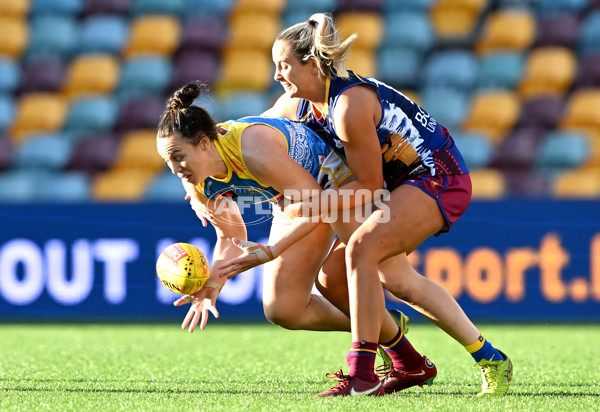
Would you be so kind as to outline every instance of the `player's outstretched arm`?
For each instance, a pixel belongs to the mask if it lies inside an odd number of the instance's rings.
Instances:
[[[214,200],[209,200],[196,189],[194,185],[183,182],[191,204],[198,217],[202,220],[203,226],[207,225],[206,221],[210,221],[216,231],[217,239],[213,253],[213,261],[210,276],[203,288],[194,295],[185,296],[175,301],[174,306],[180,306],[190,303],[190,308],[181,326],[192,334],[198,323],[203,330],[207,324],[210,311],[216,319],[220,316],[216,306],[216,301],[220,291],[227,279],[221,276],[220,266],[223,261],[230,260],[242,254],[240,249],[232,243],[232,238],[239,238],[246,239],[246,230],[244,222],[235,203],[229,199],[225,198]]]
[[[189,327],[189,332],[192,333],[200,321],[200,329],[204,329],[208,321],[208,312],[211,312],[215,318],[219,318],[219,313],[216,307],[216,300],[219,294],[219,290],[213,287],[207,287],[205,286],[194,295],[187,295],[180,298],[174,302],[174,306],[181,306],[190,302],[191,305],[186,316],[183,321],[181,326],[184,330]]]

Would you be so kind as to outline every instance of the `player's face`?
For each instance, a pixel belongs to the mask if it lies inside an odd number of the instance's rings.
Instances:
[[[208,137],[202,137],[206,142],[201,141],[197,146],[194,146],[179,136],[170,136],[163,138],[157,138],[157,148],[160,155],[165,161],[173,174],[176,174],[179,178],[195,185],[199,184],[210,175],[207,165],[210,164],[206,147]]]
[[[275,67],[275,72],[274,79],[280,83],[289,97],[302,98],[307,98],[307,95],[314,86],[318,72],[315,65],[314,60],[307,63],[303,63],[294,55],[288,42],[279,40],[274,43],[272,50],[272,56]]]

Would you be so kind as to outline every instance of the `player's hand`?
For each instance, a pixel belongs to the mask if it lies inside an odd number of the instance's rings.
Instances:
[[[181,306],[191,302],[191,306],[187,314],[182,323],[181,327],[184,331],[189,325],[189,333],[192,333],[201,319],[200,329],[204,329],[208,321],[208,312],[210,311],[215,318],[219,318],[219,313],[215,305],[219,292],[216,288],[203,288],[194,295],[187,295],[180,298],[174,302],[174,306]]]
[[[233,237],[232,242],[245,252],[239,257],[228,261],[219,266],[220,273],[218,277],[225,277],[229,279],[247,270],[273,260],[279,256],[274,246],[265,246],[261,244],[249,241],[239,240]]]
[[[207,222],[210,221],[211,223],[214,218],[211,210],[210,210],[203,204],[196,199],[189,196],[188,194],[185,198],[186,200],[190,200],[190,204],[192,208],[195,212],[198,217],[201,221],[203,226],[207,228]]]

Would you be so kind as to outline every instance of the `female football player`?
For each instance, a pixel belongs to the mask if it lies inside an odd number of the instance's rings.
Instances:
[[[192,297],[181,297],[174,305],[192,304],[181,326],[192,332],[199,321],[201,330],[206,326],[209,311],[217,318],[216,299],[225,279],[219,271],[220,264],[241,255],[242,251],[232,240],[266,261],[274,260],[265,269],[263,300],[265,315],[269,321],[285,328],[330,331],[350,331],[347,305],[340,310],[322,297],[311,293],[315,280],[332,244],[334,237],[330,226],[323,222],[298,219],[291,223],[284,217],[275,220],[272,225],[269,248],[248,243],[243,219],[234,199],[238,197],[250,198],[259,196],[265,199],[278,201],[284,208],[302,201],[304,195],[321,191],[316,179],[322,166],[321,161],[332,153],[329,147],[311,130],[302,124],[281,118],[249,117],[217,124],[203,108],[192,104],[202,91],[201,84],[191,83],[179,89],[169,101],[167,109],[159,121],[157,140],[158,151],[173,173],[181,178],[195,210],[206,226],[206,216],[216,229],[217,237],[211,274],[204,288]],[[405,363],[416,365],[414,376],[404,376],[393,384],[396,390],[432,382],[436,374],[435,366],[413,348],[404,335],[401,317],[395,321],[387,312],[379,325],[381,336],[377,340],[382,342],[392,359],[394,368],[404,368]],[[381,383],[375,388],[371,385],[363,390],[360,386],[352,386],[357,394],[381,395],[385,391]],[[289,231],[301,232],[299,241],[289,242],[295,236],[286,236]],[[336,170],[335,177],[344,180],[343,170]],[[427,374],[420,374],[420,365],[427,368]],[[375,349],[366,355],[375,358]],[[292,193],[284,200],[285,193]],[[338,378],[345,377],[338,371]]]
[[[377,346],[379,328],[385,309],[381,283],[398,298],[408,303],[465,347],[482,370],[483,390],[479,395],[505,395],[512,377],[513,367],[507,356],[492,345],[469,319],[455,300],[442,286],[418,274],[409,264],[406,256],[431,236],[447,232],[468,206],[471,195],[471,183],[468,169],[449,132],[424,110],[401,93],[381,82],[344,70],[344,61],[357,35],[341,42],[331,15],[317,13],[308,20],[285,29],[278,35],[272,50],[275,67],[275,78],[286,90],[269,114],[301,121],[325,136],[330,146],[347,161],[355,179],[343,188],[373,192],[384,187],[391,192],[385,208],[375,211],[349,238],[345,252],[349,292],[340,290],[341,296],[349,295],[353,342],[349,357],[351,384],[345,382],[322,394],[326,396],[348,395],[354,385],[376,386],[379,380],[373,372],[373,359],[364,355]],[[230,276],[257,259],[248,255],[227,264]],[[360,198],[346,196],[352,206],[361,205]],[[322,281],[340,286],[344,283],[331,278]],[[389,219],[381,219],[385,211],[390,212]],[[337,299],[329,294],[328,299],[333,302]],[[387,379],[394,380],[394,372]]]

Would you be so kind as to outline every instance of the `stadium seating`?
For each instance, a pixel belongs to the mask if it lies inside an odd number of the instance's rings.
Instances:
[[[0,171],[4,171],[8,169],[12,166],[13,160],[13,149],[10,140],[7,136],[0,135]]]
[[[55,203],[81,203],[91,201],[90,192],[91,183],[89,178],[86,174],[72,171],[68,172],[54,173],[45,174],[37,188],[36,196],[36,200],[40,202]]]
[[[120,147],[112,167],[113,170],[132,170],[136,169],[143,170],[147,170],[153,173],[161,170],[166,167],[164,162],[157,152],[156,147],[156,130],[153,128],[148,130],[141,129],[129,132],[124,135],[121,140]]]
[[[114,164],[117,154],[120,142],[118,137],[105,134],[99,134],[97,135],[90,135],[77,141],[73,149],[71,159],[67,167],[68,170],[80,171],[90,176],[94,176],[99,173],[108,170]]]
[[[224,20],[209,18],[198,18],[194,19],[189,19],[185,22],[180,43],[180,50],[186,51],[190,51],[198,49],[211,51],[215,53],[219,53],[226,43],[228,34],[228,26]]]
[[[543,18],[550,15],[554,15],[562,13],[568,13],[577,16],[581,11],[582,13],[589,2],[589,0],[548,0],[544,1],[535,1],[535,12]]]
[[[520,102],[515,92],[507,91],[487,91],[475,93],[472,100],[470,110],[463,125],[464,130],[483,133],[486,135],[496,144],[500,142],[507,132],[509,132],[516,123],[520,112]]]
[[[131,9],[131,0],[86,0],[82,12],[83,15],[86,16],[97,14],[103,15],[105,14],[118,15],[125,15],[129,13]]]
[[[478,61],[474,54],[468,51],[455,49],[442,51],[432,55],[425,63],[422,71],[423,75],[422,84],[427,87],[446,87],[455,88],[460,91],[471,92],[476,83],[478,71]]]
[[[383,7],[383,12],[386,14],[390,12],[399,11],[405,11],[426,12],[435,4],[437,0],[385,0]]]
[[[519,92],[523,98],[530,98],[551,95],[564,95],[574,81],[577,71],[577,60],[575,54],[569,49],[560,47],[540,47],[532,51],[525,67],[525,72],[519,86]]]
[[[347,60],[346,59],[345,65],[346,69],[351,70],[362,76],[369,77],[375,76],[378,70],[376,58],[375,59],[376,54],[374,50],[359,48],[351,50]]]
[[[75,99],[71,102],[64,130],[74,132],[85,132],[89,133],[109,131],[115,126],[118,112],[118,107],[114,97],[111,95],[95,95]]]
[[[60,90],[65,80],[67,68],[67,63],[63,59],[55,57],[48,57],[50,58],[38,59],[24,63],[22,67],[22,79],[19,90],[20,92],[24,93],[44,91],[55,91]]]
[[[270,102],[263,93],[245,92],[236,92],[223,95],[220,99],[221,103],[219,106],[217,114],[210,112],[219,121],[223,121],[232,119],[236,119],[247,116],[253,116],[261,114],[270,107]]]
[[[484,24],[482,33],[475,46],[475,50],[481,54],[492,52],[505,51],[523,51],[529,48],[534,42],[536,33],[536,22],[531,12],[523,9],[509,9],[497,11],[488,17]]]
[[[195,80],[199,80],[207,84],[213,88],[219,76],[221,64],[219,55],[211,51],[193,50],[180,52],[174,59],[174,73],[172,77],[170,89],[175,90],[183,85]]]
[[[548,197],[549,189],[549,179],[541,173],[534,171],[519,169],[507,169],[502,171],[506,190],[512,197],[533,198],[544,198]]]
[[[55,132],[60,130],[64,125],[68,107],[67,101],[62,95],[55,93],[32,93],[24,96],[19,100],[14,121],[10,132],[13,143],[16,143],[25,137],[30,134],[48,132]]]
[[[472,193],[472,199],[497,199],[503,197],[506,193],[507,188],[504,176],[500,171],[489,168],[471,171]]]
[[[573,48],[576,44],[579,33],[579,20],[576,15],[570,14],[552,14],[540,21],[538,28],[535,44],[536,47],[543,46],[555,46]]]
[[[472,35],[478,22],[479,17],[486,6],[486,0],[438,0],[433,5],[431,9],[431,17],[436,34],[442,41],[447,40],[451,40],[462,39]]]
[[[452,132],[457,129],[464,119],[468,110],[468,98],[466,93],[455,89],[443,87],[431,87],[423,90],[421,96],[423,100],[423,104],[429,114],[433,116],[439,123],[443,125]]]
[[[4,187],[20,182],[24,188],[14,196],[22,201],[43,201],[53,189],[64,201],[181,201],[182,189],[176,176],[169,174],[155,150],[155,128],[169,95],[189,81],[201,80],[213,89],[197,100],[219,121],[261,114],[283,91],[273,80],[272,43],[281,28],[307,20],[313,12],[332,11],[343,38],[355,32],[359,34],[345,66],[365,76],[372,76],[404,92],[450,130],[474,175],[475,197],[524,196],[600,197],[593,177],[580,191],[569,188],[571,172],[589,176],[600,164],[600,0],[587,0],[135,0],[0,0],[0,177],[9,174]],[[125,169],[151,168],[133,178],[146,187],[114,183]],[[36,165],[54,170],[46,179],[25,170]]]
[[[103,94],[112,93],[118,85],[120,73],[120,63],[116,56],[109,54],[85,54],[79,56],[72,61],[68,67],[66,77],[62,87],[62,91],[68,98],[73,98],[91,94]]]
[[[30,203],[37,200],[37,182],[42,174],[40,172],[33,170],[26,169],[24,170],[10,170],[4,173],[0,174],[0,202],[5,203]]]
[[[384,22],[380,14],[371,12],[361,11],[353,11],[339,14],[336,20],[339,30],[341,38],[345,39],[354,33],[358,34],[352,49],[362,49],[370,51],[376,50],[379,46],[383,37],[383,32]],[[269,48],[271,47],[274,37],[270,39]]]
[[[3,40],[0,43],[0,55],[8,56],[14,58],[20,58],[28,42],[29,32],[30,30],[24,18],[16,18],[0,16],[0,38]]]
[[[596,53],[591,53],[584,56],[580,59],[579,65],[579,69],[576,81],[575,82],[575,88],[600,88],[600,52]]]
[[[0,1],[0,16],[4,17],[19,18],[23,18],[29,13],[31,0],[10,0],[6,1]]]
[[[551,184],[550,191],[553,196],[560,199],[597,199],[600,195],[600,168],[592,168],[590,169],[581,169],[565,171],[558,174]]]
[[[155,174],[153,171],[146,169],[118,169],[100,173],[93,181],[91,191],[91,196],[94,201],[99,202],[138,202],[142,201],[147,189]]]
[[[38,135],[30,137],[17,147],[15,151],[14,168],[27,169],[40,169],[52,171],[60,171],[65,168],[71,158],[72,142],[60,136],[60,134],[54,135]]]
[[[221,69],[218,81],[216,87],[217,93],[224,93],[237,90],[245,90],[264,91],[270,86],[272,79],[273,65],[270,56],[261,51],[249,49],[238,49],[240,50],[224,51]]]
[[[80,13],[83,8],[84,0],[54,0],[50,1],[32,0],[31,5],[31,13],[35,15],[63,15],[69,17],[73,17]]]
[[[556,131],[558,132],[549,132],[541,142],[535,160],[534,166],[539,169],[548,169],[552,170],[559,169],[576,169],[582,167],[588,161],[591,148],[586,135],[580,132]]]
[[[87,18],[81,23],[78,46],[79,53],[108,53],[119,54],[126,44],[129,34],[129,23],[126,17],[122,16],[106,15],[95,15]]]
[[[125,57],[137,56],[147,54],[154,54],[164,56],[171,56],[179,45],[181,26],[180,21],[175,17],[168,15],[142,15],[137,17],[132,21],[130,31],[130,37],[123,51]]]
[[[185,7],[187,16],[191,18],[202,17],[225,18],[232,9],[235,2],[234,0],[221,0],[217,1],[213,0],[186,0]]]
[[[531,127],[545,129],[547,130],[555,128],[558,122],[561,118],[563,114],[565,106],[563,96],[559,95],[553,96],[543,96],[526,100],[522,104],[520,117],[518,123],[518,127]]]
[[[32,59],[47,58],[57,56],[64,58],[70,58],[76,53],[78,44],[79,34],[77,21],[73,17],[68,15],[52,14],[35,14],[30,23],[31,27],[29,43],[27,49],[27,58]],[[33,4],[51,3],[53,2],[36,2]]]
[[[453,138],[463,157],[470,170],[482,169],[487,167],[492,159],[493,149],[491,142],[483,135],[475,133],[465,133],[461,134],[453,134]]]
[[[600,107],[600,89],[583,89],[573,92],[567,102],[565,112],[560,122],[560,127],[564,128],[581,129],[591,129],[600,130],[600,116],[598,116],[598,107]]]
[[[14,93],[18,87],[20,83],[21,77],[21,71],[18,64],[15,60],[7,58],[0,57],[0,93],[8,93],[6,94]]]
[[[518,170],[525,171],[531,168],[535,161],[539,146],[544,138],[545,130],[540,128],[530,127],[521,127],[507,134],[494,150],[490,164],[491,167],[504,171]]]
[[[249,11],[271,14],[271,15],[276,16],[280,15],[283,10],[286,6],[286,0],[237,0],[235,7],[235,13],[243,13]]]
[[[150,97],[143,97],[130,99],[122,105],[115,128],[117,131],[130,131],[138,129],[154,129],[158,124],[160,118],[165,108],[165,100],[152,96]]]
[[[427,14],[420,12],[392,12],[384,16],[385,27],[381,47],[384,48],[399,48],[414,51],[417,55],[422,56],[434,45],[435,39],[432,26]]]
[[[14,99],[9,95],[0,95],[0,133],[8,128],[13,120],[15,112],[15,106]]]
[[[357,11],[361,11],[380,12],[383,7],[384,0],[339,0],[337,6],[337,10],[342,13],[347,12]]]
[[[185,14],[185,0],[171,0],[167,1],[161,0],[134,0],[131,9],[133,15],[154,14],[168,14],[180,17]]]
[[[126,100],[134,97],[147,96],[161,96],[171,84],[171,80],[173,73],[173,63],[171,59],[163,56],[155,55],[140,56],[132,57],[124,60],[120,73],[119,85],[117,90],[117,94],[121,100]]]
[[[600,53],[600,8],[590,13],[583,18],[581,22],[577,47],[578,52],[582,55],[586,55],[592,53]]]
[[[379,52],[377,72],[377,78],[381,81],[390,85],[398,89],[409,87],[413,87],[420,79],[420,72],[422,59],[419,53],[411,49],[390,47],[382,47]]]
[[[477,89],[497,89],[514,90],[516,86],[521,78],[525,61],[524,53],[516,52],[498,52],[496,53],[490,53],[482,57],[480,61],[476,85]]]
[[[155,177],[149,185],[147,192],[143,195],[146,201],[159,202],[183,202],[186,195],[185,189],[183,187],[181,180],[168,169]]]

